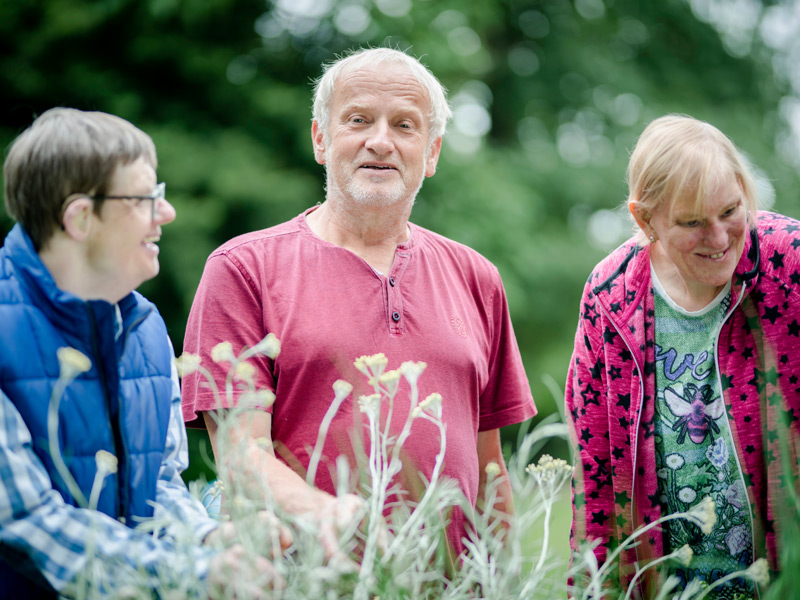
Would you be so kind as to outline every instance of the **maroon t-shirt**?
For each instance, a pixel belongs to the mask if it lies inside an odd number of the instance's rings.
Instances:
[[[257,368],[256,385],[274,390],[276,399],[272,408],[272,436],[279,456],[292,456],[303,469],[307,468],[322,420],[333,398],[332,384],[339,378],[354,384],[354,391],[335,414],[316,479],[318,488],[334,493],[335,457],[345,453],[353,464],[352,432],[365,433],[366,416],[359,412],[357,398],[373,390],[353,364],[356,357],[383,352],[388,358],[387,370],[397,368],[406,360],[423,361],[428,364],[419,381],[420,400],[435,391],[442,395],[443,416],[447,429],[443,475],[458,481],[471,504],[475,504],[479,481],[476,433],[520,422],[533,416],[536,411],[513,331],[501,279],[495,267],[475,251],[410,223],[410,241],[399,245],[390,272],[382,276],[356,254],[318,238],[309,228],[304,217],[310,210],[282,225],[240,236],[223,245],[209,257],[188,319],[184,351],[199,354],[222,390],[228,368],[211,361],[210,352],[218,342],[230,341],[236,354],[273,332],[281,341],[281,353],[274,361],[264,358],[250,360]],[[418,418],[404,447],[404,472],[431,475],[439,445],[438,428]],[[219,407],[205,379],[192,374],[183,381],[183,414],[189,425],[202,426],[202,412]],[[392,416],[392,428],[398,431],[405,421],[409,405],[408,384],[402,380]],[[457,510],[449,534],[457,552],[462,551],[463,515]]]

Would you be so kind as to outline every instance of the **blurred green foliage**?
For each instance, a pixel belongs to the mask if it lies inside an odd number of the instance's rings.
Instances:
[[[618,208],[625,199],[624,172],[629,151],[646,122],[668,112],[687,113],[717,125],[744,150],[774,193],[776,210],[799,217],[798,172],[780,157],[775,144],[784,125],[778,108],[790,85],[770,67],[774,51],[760,40],[755,22],[746,49],[733,52],[713,26],[697,18],[692,9],[703,2],[614,0],[498,0],[470,3],[454,0],[9,0],[0,3],[0,142],[4,147],[41,112],[55,105],[106,111],[125,117],[154,137],[159,153],[159,178],[166,181],[179,218],[165,229],[161,252],[162,274],[140,290],[159,305],[179,353],[187,315],[207,254],[230,237],[285,221],[323,198],[323,169],[314,162],[310,140],[311,81],[320,75],[320,64],[353,47],[386,45],[409,50],[424,61],[449,89],[457,117],[446,136],[438,173],[425,183],[411,219],[478,250],[497,265],[503,277],[521,350],[542,417],[554,411],[556,402],[541,380],[546,373],[561,383],[566,376],[581,289],[593,265],[627,234]],[[0,235],[5,235],[12,223],[1,215]],[[547,448],[550,453],[565,455],[563,448]]]

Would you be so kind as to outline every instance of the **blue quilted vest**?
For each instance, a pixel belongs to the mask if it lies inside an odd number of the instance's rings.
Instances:
[[[95,456],[101,448],[118,457],[118,473],[107,477],[96,509],[133,527],[143,518],[152,518],[157,479],[165,447],[172,393],[171,356],[165,325],[153,304],[135,291],[118,303],[122,320],[121,334],[115,306],[104,301],[85,301],[58,288],[23,229],[17,224],[8,236],[0,253],[0,388],[17,408],[32,435],[33,449],[49,473],[53,487],[69,505],[78,505],[56,470],[50,456],[47,429],[47,414],[52,390],[60,372],[56,349],[67,346],[77,349],[91,359],[92,367],[69,385],[59,404],[59,447],[69,470],[88,499],[97,470]],[[14,572],[0,560],[0,581],[13,587]]]

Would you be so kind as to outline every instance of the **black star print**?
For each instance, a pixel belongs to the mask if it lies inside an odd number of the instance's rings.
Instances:
[[[783,231],[790,233],[800,230],[800,227],[794,223],[790,222],[784,227]]]
[[[742,357],[746,359],[748,358],[752,358],[753,356],[753,349],[750,347],[745,347],[744,351],[742,353]]]
[[[607,472],[604,474],[600,472],[599,468],[598,471],[595,475],[590,476],[589,479],[593,480],[596,484],[597,488],[595,489],[599,490],[606,485],[611,485],[611,475]]]
[[[636,295],[635,291],[632,290],[627,292],[626,297],[626,302],[631,303],[635,300]]]
[[[591,404],[595,404],[599,406],[600,391],[593,388],[590,383],[581,394],[584,400],[585,405]]]
[[[795,238],[792,242],[791,244],[794,249],[797,249],[799,246],[800,248],[800,238]]]
[[[585,443],[588,443],[594,436],[589,432],[591,431],[587,428],[583,429],[580,437]]]
[[[627,348],[623,348],[619,353],[619,355],[620,359],[624,362],[626,362],[632,359],[632,355],[631,354],[628,350]]]
[[[625,449],[624,448],[615,446],[612,452],[614,458],[618,460],[624,458],[625,453]]]
[[[652,508],[656,508],[660,505],[659,499],[659,495],[660,495],[657,491],[655,494],[651,495],[647,495],[649,502],[650,500],[651,506]]]
[[[750,454],[754,452],[755,450],[754,446],[752,445],[747,445],[744,451]]]
[[[780,253],[775,249],[773,256],[767,260],[773,263],[773,264],[776,269],[784,266],[783,261],[785,255]]]
[[[609,343],[613,342],[614,339],[618,334],[610,328],[606,327],[604,333],[603,331],[603,336],[604,342]]]
[[[604,509],[599,511],[593,512],[591,522],[600,524],[602,526],[608,518]]]
[[[789,358],[787,354],[783,354],[785,355],[781,355],[779,362],[782,364],[787,364],[789,359]]]
[[[612,381],[618,379],[622,377],[621,372],[621,368],[619,367],[611,367],[609,373]]]
[[[753,291],[752,296],[756,302],[761,303],[763,302],[765,298],[765,293],[760,290],[757,290]]]
[[[616,314],[617,313],[621,310],[621,306],[619,302],[615,302],[610,304],[610,308],[612,312]]]
[[[628,417],[624,416],[619,418],[619,422],[620,426],[624,429],[627,429],[630,425],[630,421],[626,418]]]
[[[790,275],[790,281],[795,285],[800,285],[800,272],[796,271]]]
[[[598,360],[590,370],[590,374],[593,379],[601,379],[602,369],[603,363]]]
[[[617,394],[618,398],[617,406],[623,407],[626,411],[630,410],[631,396],[630,394]]]
[[[764,312],[764,318],[770,321],[774,325],[776,319],[783,315],[778,310],[778,305],[771,307],[765,307]]]
[[[791,376],[790,376],[789,380],[791,384],[796,384],[798,380],[797,376],[793,375]]]
[[[594,459],[598,466],[597,470],[598,474],[603,473],[608,474],[608,464],[610,461],[610,459],[602,459],[596,456],[595,455]]]
[[[800,324],[795,318],[788,326],[788,335],[798,337],[800,337]]]
[[[593,304],[584,303],[584,319],[590,321],[593,327],[594,325],[595,327],[597,318],[599,317]]]

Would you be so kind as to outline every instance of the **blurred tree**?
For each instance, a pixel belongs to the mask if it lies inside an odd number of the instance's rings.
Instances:
[[[5,147],[36,115],[55,105],[107,111],[127,118],[152,135],[158,147],[161,177],[179,214],[162,239],[162,275],[141,289],[159,305],[179,352],[187,314],[208,252],[231,236],[285,221],[323,198],[323,171],[313,160],[310,142],[311,81],[319,76],[321,63],[348,49],[366,45],[391,45],[419,55],[450,90],[455,118],[447,134],[439,172],[425,184],[412,216],[414,221],[473,247],[497,264],[506,284],[515,326],[541,415],[552,413],[556,403],[541,381],[545,373],[563,383],[569,358],[582,283],[597,260],[626,236],[629,228],[619,207],[625,197],[624,174],[628,153],[646,122],[669,111],[687,113],[720,126],[746,152],[761,176],[762,196],[779,211],[798,217],[797,172],[775,148],[779,139],[787,147],[782,106],[791,94],[791,78],[772,71],[777,42],[764,43],[758,25],[774,17],[770,10],[753,1],[746,26],[731,34],[712,0],[641,2],[630,0],[502,0],[470,4],[455,0],[181,0],[4,0],[0,5],[0,139]],[[0,234],[5,235],[12,223],[0,215]]]

